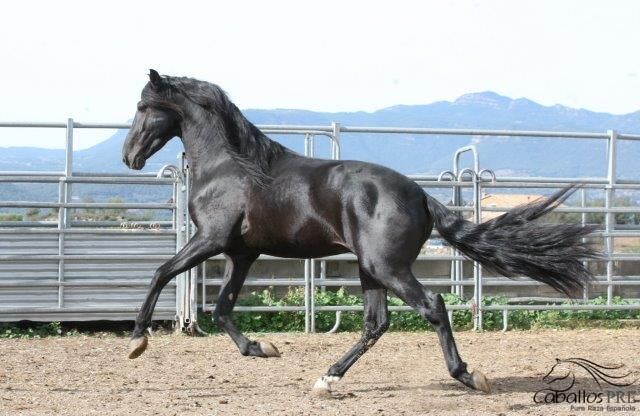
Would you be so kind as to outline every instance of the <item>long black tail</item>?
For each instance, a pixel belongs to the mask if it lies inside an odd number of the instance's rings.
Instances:
[[[552,211],[575,191],[577,185],[571,185],[548,197],[515,208],[496,218],[480,224],[475,224],[462,219],[431,196],[427,195],[427,208],[434,218],[435,226],[444,239],[468,257],[488,268],[508,277],[523,275],[544,283],[573,297],[594,277],[583,264],[584,260],[601,256],[590,244],[582,242],[582,238],[586,237],[594,231],[594,227],[577,224],[547,224],[533,221]]]

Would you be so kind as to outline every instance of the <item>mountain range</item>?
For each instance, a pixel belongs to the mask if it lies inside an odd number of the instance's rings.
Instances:
[[[406,174],[426,173],[435,174],[452,168],[452,155],[457,148],[474,143],[480,155],[481,167],[494,170],[498,175],[519,176],[595,177],[606,175],[606,143],[602,140],[591,140],[469,136],[436,136],[343,133],[341,137],[342,158],[364,160],[385,165]],[[556,105],[544,106],[525,98],[512,99],[492,92],[468,93],[453,101],[441,101],[424,105],[399,105],[372,112],[319,112],[291,109],[249,109],[242,111],[254,124],[283,125],[329,125],[334,121],[346,126],[363,126],[496,129],[606,132],[612,128],[622,133],[640,134],[640,110],[623,116]],[[126,133],[123,129],[91,148],[74,152],[74,171],[95,172],[120,172],[128,170],[121,162],[121,149]],[[0,147],[0,170],[49,171],[63,170],[64,150],[21,147]],[[621,142],[618,154],[619,178],[640,178],[640,173],[635,161],[640,160],[640,143]],[[175,138],[149,161],[145,170],[154,172],[163,164],[176,162],[176,154],[182,150],[182,143]],[[273,136],[277,140],[299,152],[303,149],[302,136]],[[329,157],[328,141],[319,136],[315,152],[318,157]]]

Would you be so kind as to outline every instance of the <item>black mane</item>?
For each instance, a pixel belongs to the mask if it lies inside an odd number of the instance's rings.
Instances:
[[[256,183],[262,186],[266,185],[271,179],[270,172],[271,163],[281,155],[291,150],[270,139],[246,118],[235,104],[230,101],[226,93],[218,85],[185,77],[163,77],[165,85],[164,91],[160,91],[150,94],[150,98],[159,105],[171,108],[175,111],[181,112],[171,99],[174,93],[180,93],[192,102],[203,108],[207,111],[218,116],[222,120],[224,131],[225,146],[231,156],[249,175]]]

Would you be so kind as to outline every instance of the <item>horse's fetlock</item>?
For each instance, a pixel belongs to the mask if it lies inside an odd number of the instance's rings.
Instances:
[[[449,369],[449,372],[452,377],[457,379],[462,375],[467,373],[467,364],[463,362],[462,362],[457,366]]]
[[[335,364],[331,366],[327,372],[326,376],[331,377],[342,377],[343,373],[344,372],[341,372],[339,367]]]
[[[249,345],[244,345],[239,347],[239,352],[240,350],[241,355],[246,356],[248,356],[250,351],[249,350]]]
[[[382,333],[386,332],[389,329],[390,325],[390,321],[386,318],[384,318],[380,324],[378,331],[380,331]]]

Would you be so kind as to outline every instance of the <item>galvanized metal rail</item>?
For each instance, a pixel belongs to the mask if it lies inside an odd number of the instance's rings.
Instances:
[[[333,124],[332,126],[259,126],[273,133],[290,131],[314,133],[319,131],[329,133],[339,142],[341,133],[409,134],[419,136],[441,135],[482,136],[488,138],[509,137],[592,140],[607,141],[607,176],[566,178],[540,177],[535,178],[513,177],[498,177],[489,170],[481,169],[478,155],[474,145],[461,148],[454,156],[452,171],[444,172],[437,176],[423,175],[410,175],[417,183],[426,188],[451,188],[453,205],[450,209],[463,213],[470,213],[472,221],[481,222],[483,212],[503,212],[511,207],[481,207],[481,194],[483,190],[498,189],[546,189],[553,190],[577,182],[582,182],[582,205],[577,207],[563,206],[557,212],[582,214],[582,222],[586,221],[586,214],[593,213],[604,214],[606,219],[602,232],[595,234],[605,241],[605,252],[606,274],[597,277],[592,287],[607,287],[607,305],[591,305],[584,302],[589,296],[589,292],[585,291],[583,300],[570,305],[562,304],[569,299],[558,296],[552,304],[506,305],[483,305],[483,287],[542,286],[537,282],[527,279],[510,280],[502,277],[485,277],[479,265],[474,264],[473,280],[463,276],[463,257],[455,251],[450,255],[420,255],[416,261],[451,261],[451,278],[448,282],[440,279],[419,279],[424,285],[437,287],[450,286],[452,293],[465,297],[464,287],[473,287],[473,294],[468,305],[452,305],[449,310],[462,309],[471,310],[474,315],[474,328],[482,329],[483,310],[503,310],[504,327],[508,327],[508,312],[512,310],[561,310],[640,309],[640,304],[635,299],[631,305],[613,305],[613,291],[615,287],[640,286],[640,276],[623,276],[615,274],[614,261],[640,261],[640,253],[615,253],[613,245],[613,238],[640,237],[640,230],[636,228],[629,229],[615,225],[614,215],[621,213],[633,214],[640,213],[640,206],[618,207],[614,205],[615,190],[640,190],[640,180],[618,179],[617,174],[616,151],[619,140],[639,141],[640,134],[621,134],[612,130],[605,132],[574,132],[456,129],[403,128],[387,127],[350,127]],[[303,285],[305,289],[305,307],[286,309],[304,311],[307,318],[306,330],[314,331],[314,312],[332,310],[343,311],[362,310],[362,307],[340,306],[328,308],[316,306],[312,294],[316,287],[337,286],[359,286],[358,277],[333,279],[323,274],[319,276],[305,263],[304,280],[279,278],[270,280],[269,286],[294,286]],[[605,207],[586,207],[585,191],[598,191],[602,191],[605,196]],[[216,285],[219,281],[206,277],[206,271],[201,279],[203,285],[202,310],[211,310],[214,305],[206,303],[205,289],[207,285]],[[460,155],[465,152],[472,152],[474,161],[472,167],[463,168],[460,164]],[[341,255],[320,260],[325,261],[357,261],[354,255]],[[245,307],[237,310],[252,311],[268,311],[283,310],[278,307]],[[265,279],[249,278],[246,285],[267,286]],[[471,200],[467,206],[461,196],[463,188],[471,190]],[[258,261],[270,261],[271,257],[263,256]],[[400,307],[394,309],[403,310],[408,308]]]
[[[153,275],[153,269],[182,246],[193,232],[187,210],[189,171],[182,158],[177,169],[170,169],[170,175],[93,174],[73,171],[73,129],[128,129],[130,125],[121,123],[79,123],[69,118],[66,123],[26,123],[0,122],[0,128],[60,128],[66,131],[64,171],[58,172],[0,172],[0,183],[58,183],[59,197],[57,201],[0,201],[0,208],[50,208],[59,210],[57,221],[3,222],[0,229],[0,320],[29,319],[132,319],[144,292],[138,292]],[[538,282],[527,279],[510,280],[486,275],[477,264],[471,279],[463,274],[464,258],[458,253],[419,256],[418,261],[451,261],[451,279],[420,279],[423,284],[436,287],[449,287],[452,292],[464,297],[466,286],[474,290],[469,304],[451,306],[450,310],[465,309],[474,312],[474,327],[481,330],[483,311],[502,310],[506,326],[509,310],[551,310],[640,309],[640,304],[613,305],[614,287],[640,286],[640,276],[622,276],[615,271],[615,261],[640,261],[640,253],[617,253],[614,248],[614,238],[640,237],[640,229],[615,224],[615,214],[638,214],[640,207],[615,207],[615,191],[640,191],[640,180],[618,179],[616,154],[620,141],[640,141],[640,135],[614,132],[572,132],[374,127],[350,127],[334,123],[325,126],[295,126],[265,125],[259,127],[268,134],[286,134],[304,137],[306,155],[315,156],[315,136],[327,137],[331,142],[329,158],[340,159],[342,133],[383,135],[408,134],[420,137],[438,135],[566,139],[606,141],[607,147],[607,176],[584,178],[530,178],[497,176],[482,168],[475,146],[465,146],[454,155],[452,170],[438,175],[415,175],[409,176],[424,188],[450,188],[455,211],[468,215],[475,222],[481,221],[483,213],[504,211],[507,207],[482,207],[481,191],[495,189],[555,189],[576,181],[583,182],[581,207],[563,206],[556,211],[581,214],[584,223],[587,214],[604,214],[605,220],[600,234],[606,251],[605,271],[593,286],[606,288],[607,305],[584,304],[590,293],[585,291],[583,301],[568,305],[559,304],[567,299],[558,297],[555,304],[483,305],[483,287],[538,286]],[[326,276],[326,262],[356,261],[352,254],[304,261],[303,278],[248,278],[248,286],[303,286],[305,293],[304,305],[297,307],[237,307],[238,311],[290,310],[304,312],[306,331],[315,331],[315,313],[322,311],[354,311],[362,308],[350,306],[320,307],[314,301],[315,289],[330,286],[358,286],[358,277],[331,278]],[[199,273],[194,270],[186,273],[165,290],[165,303],[157,311],[156,318],[176,319],[180,328],[196,324],[198,310],[209,311],[215,306],[208,302],[208,288],[219,286],[221,280],[207,276],[207,268],[203,267]],[[73,183],[130,184],[172,187],[173,203],[73,203],[70,197]],[[89,224],[72,221],[70,210],[81,209],[138,209],[171,210],[173,220],[158,222],[160,229],[113,229],[120,224],[108,221]],[[111,250],[105,253],[97,238],[110,238],[113,244],[127,240],[138,252]],[[603,192],[605,207],[586,207],[585,192]],[[460,165],[460,155],[465,152],[473,153],[473,166]],[[104,264],[126,263],[129,267],[112,273]],[[127,295],[108,293],[109,288],[125,288]],[[99,292],[70,292],[74,288],[94,289]],[[26,245],[19,246],[15,237],[20,237]],[[263,256],[258,261],[271,261],[273,257]],[[463,200],[463,194],[471,194],[470,201]],[[75,278],[80,268],[84,278]]]
[[[65,168],[58,172],[0,172],[0,183],[58,184],[58,197],[56,201],[0,201],[0,209],[49,208],[58,211],[55,220],[23,221],[7,221],[0,223],[0,321],[29,320],[43,321],[60,320],[68,321],[105,319],[120,320],[134,318],[145,294],[151,277],[158,266],[176,253],[180,228],[176,211],[183,197],[178,189],[180,177],[151,174],[97,173],[74,172],[73,167],[74,128],[129,128],[124,124],[80,124],[70,119],[65,123],[0,123],[0,127],[41,128],[59,128],[65,130]],[[173,202],[123,203],[87,202],[74,202],[71,197],[73,184],[149,185],[170,188]],[[157,211],[170,211],[172,220],[155,222],[93,221],[74,221],[71,212],[78,209],[107,210],[143,209]],[[176,295],[180,284],[172,283],[165,290],[159,301],[154,318],[184,321],[177,311],[184,309]]]

